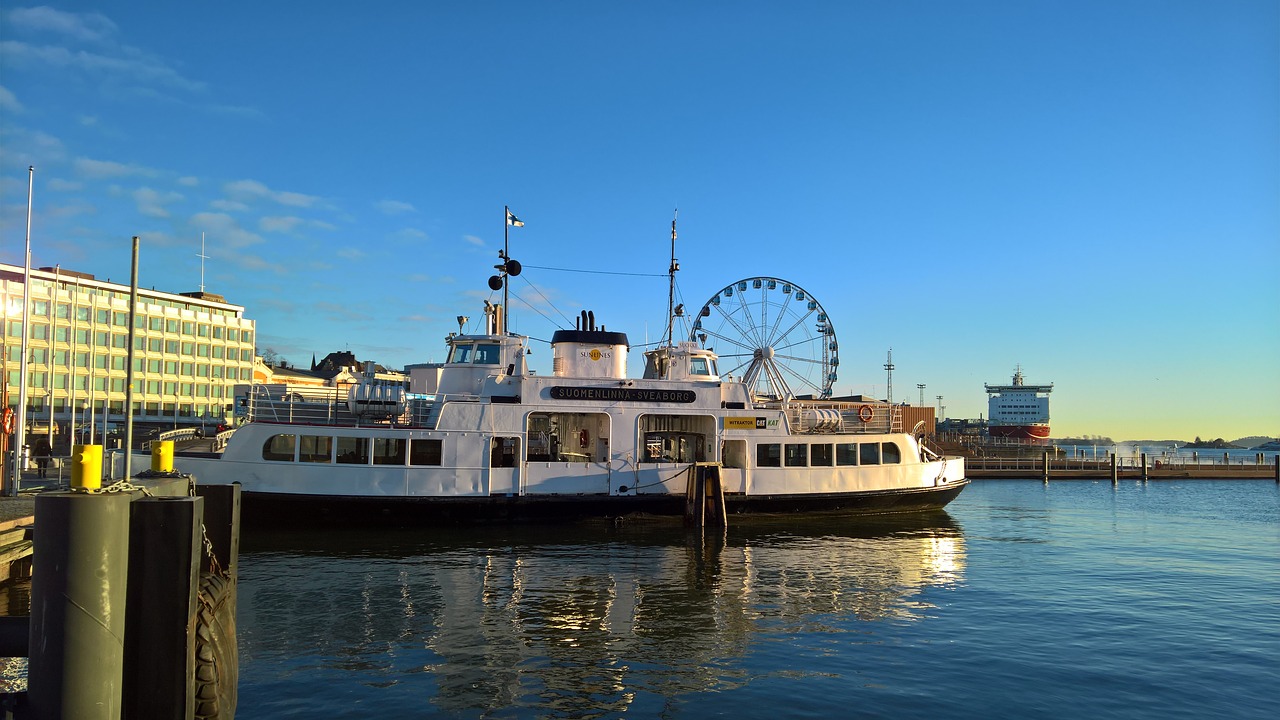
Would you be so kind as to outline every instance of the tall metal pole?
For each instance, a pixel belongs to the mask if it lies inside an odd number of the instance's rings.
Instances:
[[[21,358],[19,388],[19,395],[12,481],[6,490],[8,495],[17,495],[21,480],[21,472],[25,463],[27,390],[28,386],[29,318],[31,275],[31,230],[34,166],[29,166],[29,184],[24,267],[24,284],[21,329]]]
[[[124,479],[131,478],[131,461],[133,441],[133,425],[134,369],[136,322],[136,309],[138,298],[138,270],[139,236],[132,236],[132,245],[130,297],[128,319],[128,341],[126,375],[124,472]]]
[[[48,351],[47,360],[46,386],[48,401],[48,439],[51,453],[54,439],[54,394],[55,388],[53,379],[54,375],[53,370],[54,343],[56,332],[55,322],[58,290],[60,283],[60,265],[55,265],[55,281],[49,302],[46,307],[47,318],[49,325]]]
[[[77,345],[76,340],[78,328],[78,318],[77,303],[79,296],[79,280],[76,279],[74,293],[69,292],[71,300],[69,304],[71,315],[70,348],[67,355],[68,361],[67,365],[69,382],[69,394],[68,407],[70,415],[68,430],[70,444],[73,445],[77,443],[75,435],[76,419],[76,381],[75,358]]]
[[[892,376],[892,372],[895,367],[892,360],[892,350],[890,347],[888,351],[887,362],[884,364],[884,368],[887,372],[887,395],[886,400],[887,404],[892,405],[893,403]]]
[[[501,334],[506,334],[507,319],[509,314],[508,297],[509,275],[504,269],[502,273],[503,285],[503,304],[502,311],[500,315],[501,321],[501,327],[495,329]],[[504,206],[504,246],[502,258],[504,264],[509,260],[509,228],[512,222],[512,217],[508,206]]]
[[[669,268],[669,294],[668,311],[667,315],[668,319],[668,330],[666,342],[667,347],[671,347],[673,342],[674,316],[674,290],[675,274],[678,269],[675,257],[675,247],[677,236],[676,228],[678,213],[678,208],[673,214],[671,237],[671,262]]]

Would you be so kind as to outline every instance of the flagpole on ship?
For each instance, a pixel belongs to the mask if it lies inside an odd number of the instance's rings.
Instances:
[[[509,299],[509,278],[520,274],[521,268],[520,263],[509,258],[509,227],[523,227],[524,223],[510,211],[509,206],[504,206],[504,247],[500,254],[501,263],[494,266],[500,273],[490,278],[490,288],[495,291],[498,289],[496,283],[501,283],[503,294],[503,300],[499,316],[500,320],[499,325],[496,329],[499,334],[506,334],[509,315],[508,303]]]
[[[503,276],[503,291],[502,324],[499,329],[499,333],[505,335],[507,326],[509,312],[508,295],[509,278],[504,271]],[[504,264],[509,256],[509,229],[512,223],[514,217],[511,213],[508,206],[504,206],[504,246],[503,253],[501,258]]]
[[[676,261],[675,254],[675,245],[677,237],[676,224],[678,213],[678,209],[673,212],[673,217],[671,235],[671,262],[669,268],[669,288],[668,311],[668,332],[666,344],[671,348],[673,341],[674,315],[674,292],[675,274],[679,267]]]

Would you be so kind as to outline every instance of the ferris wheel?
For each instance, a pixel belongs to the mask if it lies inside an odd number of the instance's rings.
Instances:
[[[820,398],[831,397],[839,363],[835,330],[826,312],[816,298],[795,283],[771,277],[756,277],[740,280],[725,287],[706,302],[692,325],[690,340],[714,347],[720,359],[720,373],[740,378],[755,396],[785,397],[810,394]]]

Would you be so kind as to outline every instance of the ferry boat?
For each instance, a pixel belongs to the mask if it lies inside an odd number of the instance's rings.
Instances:
[[[504,306],[486,302],[483,334],[451,334],[445,363],[411,369],[409,384],[381,382],[370,371],[343,395],[335,389],[255,385],[242,400],[244,417],[221,453],[176,453],[175,468],[207,484],[241,483],[245,523],[372,521],[395,524],[423,521],[513,521],[684,515],[697,477],[709,480],[724,513],[899,513],[941,509],[967,486],[963,458],[938,456],[916,435],[901,428],[900,408],[877,402],[846,402],[753,396],[745,383],[719,374],[716,353],[693,342],[668,342],[647,352],[641,377],[627,378],[628,336],[596,325],[593,313],[582,311],[574,329],[557,330],[552,337],[553,374],[537,375],[526,366],[529,337],[506,332]]]
[[[1028,442],[1034,444],[1047,444],[1050,435],[1049,396],[1054,384],[1038,385],[1027,385],[1020,366],[1017,366],[1010,385],[984,385],[989,396],[988,433],[991,438],[1002,438]]]

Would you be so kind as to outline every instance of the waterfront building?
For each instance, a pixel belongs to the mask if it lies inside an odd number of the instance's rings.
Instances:
[[[24,267],[0,263],[0,302],[4,308],[3,369],[8,405],[16,411],[22,362],[27,362],[27,421],[30,434],[50,434],[55,447],[66,448],[72,438],[81,439],[92,426],[99,441],[123,431],[128,359],[129,285],[95,279],[93,275],[52,267],[31,270],[30,304],[27,310],[28,358],[22,358]],[[136,312],[133,369],[133,408],[135,431],[219,425],[232,415],[236,386],[252,382],[256,355],[254,321],[244,316],[245,307],[229,303],[222,296],[205,292],[175,293],[139,288]]]

